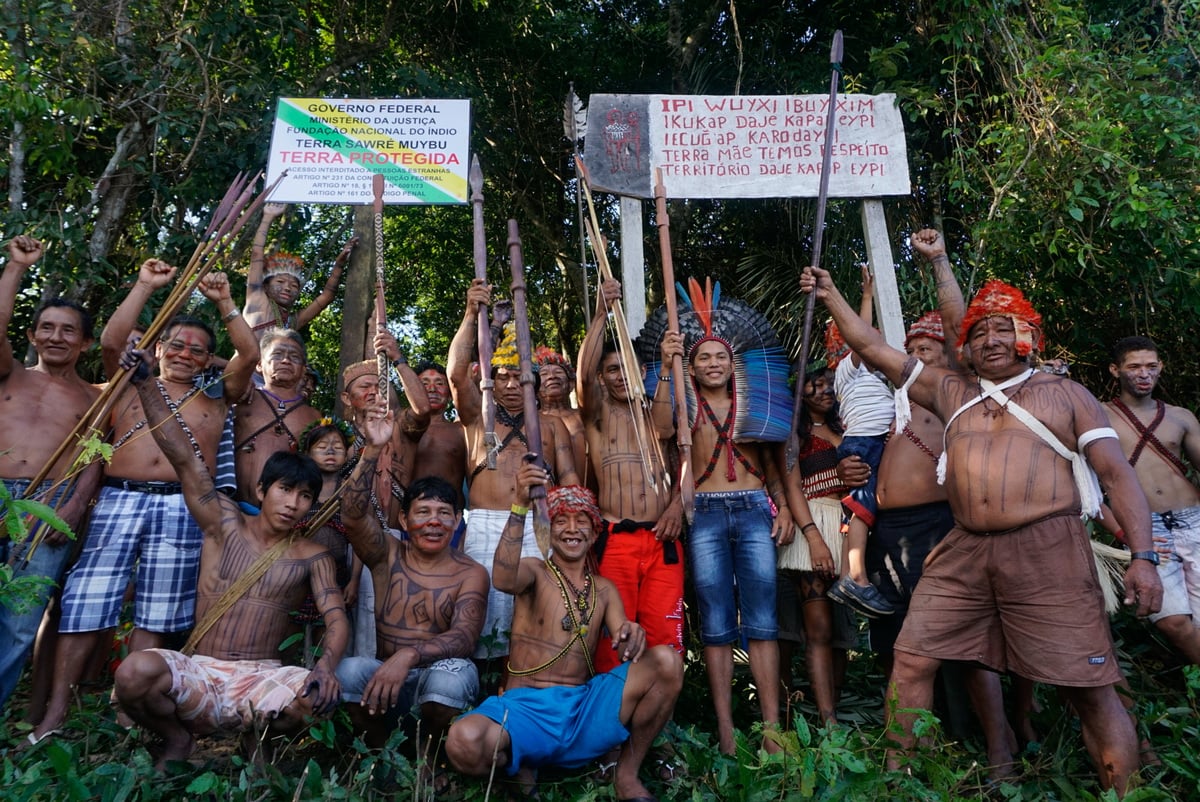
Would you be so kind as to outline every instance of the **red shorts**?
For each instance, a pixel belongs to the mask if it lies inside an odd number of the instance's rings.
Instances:
[[[956,527],[930,552],[907,613],[895,650],[936,659],[973,661],[998,671],[1011,671],[1038,682],[1071,687],[1097,687],[1112,684],[1121,678],[1087,533],[1077,514],[1063,514],[997,535],[973,534]]]
[[[665,643],[683,654],[683,547],[681,543],[673,543],[678,559],[673,565],[664,562],[664,545],[648,527],[631,531],[613,532],[614,523],[605,521],[609,530],[598,573],[616,584],[627,618],[640,624],[646,632],[646,649]],[[602,637],[597,647],[595,666],[597,673],[608,671],[620,664],[609,638]]]

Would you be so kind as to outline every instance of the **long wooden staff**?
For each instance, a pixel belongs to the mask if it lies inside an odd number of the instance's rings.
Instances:
[[[837,94],[843,49],[843,37],[841,29],[834,32],[830,58],[832,67],[822,166],[814,223],[813,244],[810,266],[815,268],[820,266],[831,164]],[[789,472],[796,465],[799,449],[799,436],[798,429],[803,403],[804,382],[811,339],[816,297],[815,292],[807,295],[791,426],[786,449],[786,465]]]
[[[499,444],[495,431],[495,418],[494,381],[490,369],[493,352],[491,329],[488,323],[489,314],[486,307],[481,306],[477,318],[477,347],[480,370],[486,465],[488,470],[495,470]],[[483,212],[483,175],[477,155],[473,155],[468,178],[473,209],[473,250],[475,278],[487,282],[487,251]]]
[[[377,333],[386,330],[387,320],[385,293],[385,271],[383,229],[383,198],[385,186],[385,177],[377,173],[372,177],[375,248],[376,294],[375,298]],[[386,353],[381,350],[377,352],[378,395],[386,413],[389,403],[389,381],[390,365]]]
[[[522,247],[517,221],[510,218],[508,222],[508,245],[512,278],[511,290],[513,303],[517,345],[520,367],[520,381],[523,392],[523,418],[528,449],[540,459],[544,459],[539,415],[533,374],[532,343],[529,324]],[[544,557],[549,556],[550,540],[550,528],[545,487],[538,485],[530,489],[531,508],[533,512],[533,528],[539,549]]]
[[[695,487],[691,456],[692,445],[690,424],[688,419],[686,395],[684,386],[685,376],[682,355],[676,355],[672,361],[671,367],[675,412],[677,445],[680,459],[680,477],[679,482],[682,506],[689,525],[693,520]],[[664,289],[668,319],[668,332],[680,333],[677,305],[665,187],[663,183],[661,169],[655,168],[655,179],[656,220],[658,224]]]
[[[286,172],[256,198],[252,198],[254,185],[260,175],[238,174],[219,203],[202,238],[158,313],[147,328],[138,346],[145,350],[155,342],[169,321],[174,318],[203,278],[225,257],[224,250],[235,238],[237,234],[258,209],[283,177]],[[120,368],[72,430],[50,456],[29,485],[32,490],[45,481],[54,466],[72,448],[72,472],[85,466],[74,465],[85,452],[84,438],[90,435],[101,437],[116,402],[128,382],[129,371]],[[32,538],[24,559],[28,562],[46,534],[46,528],[40,528]],[[54,488],[71,479],[70,475],[55,483]]]
[[[639,367],[639,362],[634,348],[622,302],[618,300],[612,304],[614,330],[620,367],[631,405],[648,414],[649,405]],[[576,166],[580,192],[585,200],[589,215],[584,222],[597,263],[602,281],[612,279],[613,275],[607,256],[605,240],[600,234],[598,218],[590,189],[590,179],[585,165],[580,157],[576,154]],[[658,493],[660,483],[651,458],[647,451],[647,445],[657,456],[659,465],[665,466],[658,438],[649,433],[646,415],[635,413],[632,417],[645,477],[653,490]]]

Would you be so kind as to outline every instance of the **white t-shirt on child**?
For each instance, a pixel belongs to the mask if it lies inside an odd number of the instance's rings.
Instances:
[[[856,368],[852,359],[848,354],[837,366],[835,372],[834,387],[839,403],[840,418],[844,428],[844,436],[877,436],[888,433],[895,415],[893,392],[883,379],[861,362]]]

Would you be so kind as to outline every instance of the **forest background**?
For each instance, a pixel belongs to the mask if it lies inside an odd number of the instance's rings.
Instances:
[[[759,0],[658,0],[547,2],[543,0],[191,0],[3,0],[0,48],[0,131],[8,156],[0,165],[0,240],[29,232],[51,246],[21,294],[12,332],[22,330],[39,298],[64,293],[107,320],[143,259],[153,255],[182,265],[235,173],[263,169],[278,96],[471,98],[472,146],[484,165],[491,281],[507,286],[503,225],[510,216],[521,222],[535,339],[573,356],[585,327],[584,278],[594,298],[595,266],[580,264],[572,144],[563,134],[563,101],[571,84],[585,103],[590,93],[801,94],[827,90],[831,33],[845,30],[844,91],[897,93],[907,128],[912,194],[885,202],[907,319],[933,306],[933,292],[905,243],[909,233],[931,224],[944,232],[959,279],[968,293],[993,276],[1021,285],[1045,318],[1049,355],[1070,358],[1076,376],[1102,397],[1110,392],[1108,348],[1116,337],[1136,333],[1156,338],[1168,368],[1161,386],[1165,399],[1193,408],[1200,388],[1200,277],[1200,0],[922,0],[918,2]],[[725,291],[764,310],[796,349],[801,305],[796,279],[810,258],[813,200],[671,201],[675,273],[719,278]],[[388,309],[412,359],[443,359],[472,273],[469,208],[389,207],[385,220]],[[353,209],[297,206],[272,231],[274,245],[304,255],[312,274],[307,293],[317,292],[354,219]],[[857,201],[830,202],[824,262],[854,296],[858,263],[865,254]],[[326,378],[337,374],[343,326],[339,302],[308,331],[312,359]],[[662,301],[659,254],[646,204],[646,272],[651,308]],[[228,265],[236,285],[244,269],[252,220]],[[602,227],[616,239],[615,200],[602,197]],[[84,370],[100,381],[94,352]]]

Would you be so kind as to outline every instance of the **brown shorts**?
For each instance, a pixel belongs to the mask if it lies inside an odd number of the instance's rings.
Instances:
[[[999,535],[970,534],[957,526],[929,553],[895,650],[936,659],[973,661],[998,671],[1010,671],[1039,682],[1072,687],[1100,687],[1121,679],[1087,534],[1077,514],[1063,514]]]

